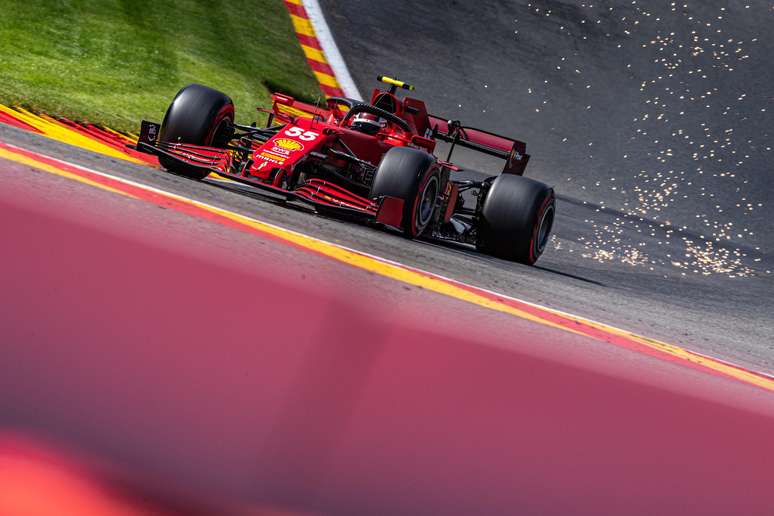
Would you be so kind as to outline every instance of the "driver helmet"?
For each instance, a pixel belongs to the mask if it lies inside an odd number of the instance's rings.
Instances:
[[[371,135],[377,134],[383,126],[383,122],[382,119],[375,115],[367,113],[358,113],[352,118],[351,129],[359,131]]]

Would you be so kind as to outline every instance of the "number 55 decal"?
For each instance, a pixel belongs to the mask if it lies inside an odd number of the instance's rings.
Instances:
[[[291,127],[283,133],[292,137],[296,137],[304,141],[312,141],[316,139],[320,134],[312,131],[305,131],[298,127]]]

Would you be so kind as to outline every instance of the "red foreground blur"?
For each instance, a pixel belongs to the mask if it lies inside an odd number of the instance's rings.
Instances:
[[[0,428],[11,436],[0,447],[0,492],[18,494],[1,502],[25,503],[21,486],[40,485],[39,514],[51,514],[69,500],[80,514],[190,513],[193,505],[218,513],[264,513],[271,507],[290,512],[355,513],[765,514],[771,507],[770,473],[774,460],[772,395],[735,382],[620,349],[408,287],[299,250],[1,161],[0,222],[4,241],[0,275]]]

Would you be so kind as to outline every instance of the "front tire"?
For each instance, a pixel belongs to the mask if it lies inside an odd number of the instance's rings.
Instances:
[[[434,157],[426,152],[411,148],[396,147],[389,150],[385,154],[376,171],[371,189],[371,198],[387,196],[403,200],[403,212],[400,228],[406,237],[415,238],[429,228],[434,217],[437,201],[442,191],[441,177]]]
[[[553,189],[542,183],[531,179],[510,174],[502,174],[495,179],[486,194],[480,214],[477,230],[477,249],[495,256],[529,265],[533,265],[543,252],[549,240],[555,214],[555,197]]]
[[[225,148],[233,134],[234,108],[233,102],[226,94],[200,84],[192,84],[181,89],[167,109],[160,132],[160,141],[168,143],[184,143],[221,148]],[[172,158],[160,156],[159,161],[166,170],[197,180],[204,179],[210,172],[200,168],[188,166]]]

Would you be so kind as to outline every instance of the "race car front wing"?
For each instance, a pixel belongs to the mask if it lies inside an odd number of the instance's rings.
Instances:
[[[261,181],[235,171],[234,154],[242,151],[248,153],[251,149],[237,147],[224,149],[180,143],[156,142],[159,125],[143,121],[136,150],[175,160],[186,166],[218,174],[222,178],[244,184],[291,200],[295,200],[323,209],[333,209],[342,214],[363,217],[385,225],[399,227],[402,219],[403,201],[397,198],[383,197],[375,200],[360,196],[334,183],[317,178],[310,178],[296,188],[288,189]]]

